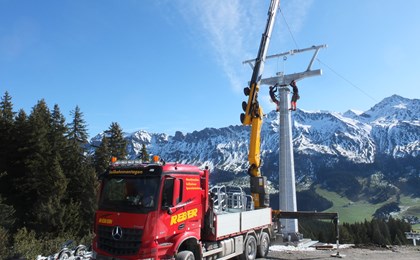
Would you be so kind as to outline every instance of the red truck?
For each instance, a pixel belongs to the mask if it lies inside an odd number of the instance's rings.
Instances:
[[[238,256],[242,259],[253,259],[266,256],[273,233],[272,216],[271,208],[253,209],[253,198],[248,196],[239,188],[231,188],[223,186],[215,186],[209,190],[209,170],[199,168],[195,166],[161,162],[145,163],[138,161],[118,161],[111,164],[110,168],[101,178],[101,184],[98,208],[95,218],[95,237],[93,243],[94,258],[98,260],[105,259],[227,259]]]

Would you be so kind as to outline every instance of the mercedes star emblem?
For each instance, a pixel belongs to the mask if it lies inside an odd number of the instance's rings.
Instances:
[[[117,226],[113,228],[112,233],[112,237],[115,239],[113,240],[117,240],[121,239],[122,235],[122,231],[121,227]]]

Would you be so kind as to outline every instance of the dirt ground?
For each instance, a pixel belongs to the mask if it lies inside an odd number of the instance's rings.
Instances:
[[[420,260],[420,246],[391,246],[386,248],[372,247],[356,247],[349,245],[344,245],[339,251],[338,255],[342,258],[351,259],[388,260],[386,259],[411,260]],[[307,249],[299,248],[272,246],[266,259],[302,259],[307,260],[338,259],[337,254],[337,250],[333,249],[329,250],[318,250],[314,248],[305,248]]]

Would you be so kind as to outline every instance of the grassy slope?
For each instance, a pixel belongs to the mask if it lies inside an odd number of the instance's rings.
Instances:
[[[401,196],[400,201],[402,206],[407,207],[408,207],[406,211],[402,212],[403,215],[412,215],[420,217],[420,198],[413,198],[405,196]]]
[[[317,193],[327,199],[333,202],[333,206],[324,212],[338,212],[341,223],[347,222],[348,223],[361,222],[365,220],[371,220],[374,212],[379,208],[385,204],[391,202],[392,200],[385,202],[376,204],[372,204],[366,201],[358,201],[354,202],[336,193],[325,190],[318,187],[316,190]],[[398,216],[412,215],[416,216],[420,218],[420,198],[412,198],[405,196],[401,196],[400,201],[400,205],[404,210]],[[413,227],[420,230],[420,224]]]
[[[316,192],[325,198],[333,202],[333,206],[325,211],[328,212],[339,212],[339,218],[341,223],[345,222],[350,223],[358,222],[362,222],[366,219],[368,220],[372,219],[372,215],[376,210],[376,209],[380,207],[385,203],[373,205],[365,201],[361,201],[353,202],[345,197],[343,197],[337,193],[328,191],[317,187]]]
[[[420,232],[420,224],[415,224],[417,225],[413,225],[412,228],[414,230],[418,232]]]

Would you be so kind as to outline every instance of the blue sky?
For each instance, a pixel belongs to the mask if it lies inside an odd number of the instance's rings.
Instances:
[[[124,131],[131,132],[141,129],[152,132],[173,134],[177,130],[185,133],[210,127],[221,127],[240,124],[241,102],[246,99],[242,91],[251,77],[252,71],[248,65],[243,65],[242,61],[255,58],[266,21],[269,0],[231,0],[227,1],[205,0],[103,0],[99,1],[71,0],[56,1],[50,0],[0,0],[0,91],[2,96],[6,90],[11,95],[15,110],[22,109],[29,113],[38,100],[45,99],[50,108],[57,104],[66,118],[70,120],[70,112],[78,105],[87,121],[90,137],[108,128],[112,122],[118,122]],[[281,12],[277,16],[268,55],[325,43],[329,47],[321,50],[313,67],[323,69],[323,76],[305,79],[299,82],[301,98],[297,107],[306,110],[323,110],[343,112],[349,109],[367,110],[385,97],[396,94],[409,98],[419,98],[420,40],[420,0],[393,1],[389,0],[283,0],[280,4]],[[290,56],[287,60],[273,59],[266,63],[263,77],[269,77],[279,70],[287,74],[306,70],[311,53]],[[268,99],[268,86],[261,86],[259,98],[266,113],[276,108]]]

